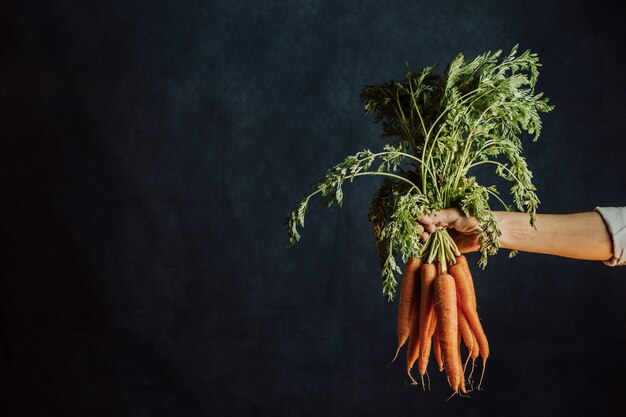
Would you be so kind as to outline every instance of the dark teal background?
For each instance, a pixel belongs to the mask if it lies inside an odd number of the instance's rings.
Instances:
[[[396,305],[382,299],[377,255],[366,213],[379,180],[363,179],[346,188],[345,207],[310,211],[300,244],[289,250],[283,222],[295,201],[334,164],[358,150],[382,148],[379,126],[363,113],[359,97],[362,86],[401,78],[406,60],[416,69],[439,62],[442,68],[460,51],[471,57],[488,49],[509,49],[517,43],[538,53],[543,64],[538,86],[557,108],[545,116],[543,136],[525,148],[546,214],[588,211],[597,206],[626,205],[624,11],[592,1],[327,1],[117,1],[93,2],[62,0],[37,4],[22,2],[0,6],[0,241],[0,415],[13,416],[499,416],[605,416],[623,405],[626,337],[626,269],[526,253],[510,260],[501,252],[483,272],[473,265],[481,317],[493,348],[482,392],[443,404],[449,390],[442,375],[434,375],[430,393],[408,384],[401,364],[385,367],[394,350]]]

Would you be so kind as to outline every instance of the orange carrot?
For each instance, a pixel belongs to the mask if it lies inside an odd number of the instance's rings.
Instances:
[[[471,274],[467,260],[464,255],[459,255],[461,256],[456,257],[456,265],[460,266],[466,273],[470,278],[468,283],[470,290],[471,297],[469,301],[472,308],[475,309],[477,308],[477,304],[474,287],[473,280],[471,280]]]
[[[418,333],[412,333],[409,337],[409,343],[407,349],[407,374],[414,385],[418,383],[413,377],[411,373],[412,366],[418,358],[421,346],[419,335]],[[414,324],[415,328],[419,325]]]
[[[464,378],[465,371],[465,367],[461,365],[461,357],[460,342],[460,338],[457,344],[457,349],[459,360],[459,370],[458,375],[459,373],[460,387],[459,385],[460,390],[463,394],[467,394],[467,390],[465,384],[465,376]],[[457,314],[458,312],[458,304],[457,306]]]
[[[487,359],[489,355],[489,347],[487,339],[481,324],[476,309],[476,299],[471,275],[468,266],[466,270],[467,263],[462,255],[457,258],[457,264],[453,265],[449,268],[450,273],[454,279],[461,302],[462,309],[473,333],[476,338],[480,354],[483,360],[483,369],[478,389],[480,388],[484,374]]]
[[[489,356],[489,346],[477,313],[475,305],[475,295],[472,282],[471,275],[467,274],[462,265],[459,264],[450,266],[449,271],[454,279],[465,317],[466,317],[472,331],[476,337],[483,361]]]
[[[472,390],[473,388],[473,383],[472,376],[474,371],[476,358],[480,355],[480,351],[476,339],[472,332],[474,350],[472,350],[471,355],[472,363],[470,372],[468,376],[468,380],[472,385]]]
[[[410,371],[419,354],[421,342],[419,335],[419,327],[420,323],[419,316],[420,308],[421,280],[416,280],[414,291],[414,300],[411,305],[410,317],[412,317],[411,322],[411,326],[408,340],[407,351],[407,373],[413,384],[417,384]]]
[[[459,354],[458,337],[457,297],[454,278],[448,274],[441,274],[434,281],[434,292],[436,313],[438,318],[439,328],[439,339],[443,355],[445,369],[451,388],[457,393],[461,382],[462,368]]]
[[[472,332],[473,342],[473,348],[471,353],[471,357],[473,361],[474,360],[480,355],[480,350],[477,341],[476,337]]]
[[[484,343],[486,346],[486,353],[481,350],[480,354],[483,360],[483,365],[481,375],[477,389],[480,390],[482,383],[485,371],[487,357],[489,356],[489,346],[486,337],[483,332],[484,339]],[[476,307],[476,298],[474,290],[473,280],[472,277],[471,272],[465,258],[461,259],[461,264],[464,265],[467,275],[471,290],[471,294],[473,299],[474,306]],[[478,345],[477,341],[474,346]]]
[[[391,362],[395,361],[401,348],[405,343],[409,337],[413,320],[415,315],[411,313],[415,298],[415,293],[416,281],[419,288],[420,278],[419,272],[422,262],[421,258],[411,257],[407,260],[403,273],[398,308],[397,332],[398,338],[398,344],[396,353]]]
[[[462,392],[465,393],[464,377],[467,365],[471,356],[473,352],[477,347],[474,342],[475,338],[473,334],[465,316],[463,312],[462,306],[459,299],[457,299],[457,309],[459,328],[459,336],[460,334],[459,345],[460,345],[462,339],[466,346],[468,350],[468,355],[466,359],[463,363],[463,371],[461,389]],[[472,364],[472,371],[473,369],[474,361]],[[459,353],[460,356],[460,350]],[[471,376],[471,370],[470,373]]]
[[[428,337],[431,338],[432,338],[435,332],[437,324],[437,318],[436,314],[432,314],[430,323],[429,324]]]
[[[428,326],[428,331],[426,339],[424,340],[423,351],[427,351],[427,358],[426,365],[428,361],[432,344],[433,338],[434,333],[435,335],[437,324],[437,317],[434,311],[434,304],[433,306],[433,313],[431,316],[431,320]],[[428,379],[428,388],[430,391],[430,380],[427,374],[426,370],[425,370],[419,374],[422,376],[422,385],[424,385],[423,376],[426,372]]]
[[[439,332],[435,330],[433,337],[433,348],[434,356],[435,358],[440,372],[443,371],[443,361],[440,342],[439,339]]]
[[[462,306],[460,300],[457,300],[457,304],[458,318],[459,329],[462,339],[470,354],[471,355],[474,349],[474,337],[471,329],[463,311]]]
[[[419,354],[418,367],[419,373],[422,378],[426,371],[430,353],[431,345],[431,338],[429,338],[429,326],[432,320],[434,314],[433,291],[433,283],[437,275],[437,270],[435,264],[426,264],[422,265],[421,284],[420,310],[419,321],[419,336],[421,341],[421,345]]]

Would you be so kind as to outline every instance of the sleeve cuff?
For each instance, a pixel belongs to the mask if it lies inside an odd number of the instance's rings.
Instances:
[[[611,236],[613,247],[613,258],[602,262],[609,266],[617,266],[626,265],[626,207],[597,207],[593,210],[597,212],[602,216],[608,231]]]

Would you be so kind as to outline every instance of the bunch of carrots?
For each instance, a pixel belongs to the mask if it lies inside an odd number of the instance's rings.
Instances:
[[[403,275],[400,292],[397,329],[398,337],[398,348],[392,362],[396,359],[402,346],[408,342],[407,353],[407,373],[413,383],[417,383],[411,372],[416,362],[423,387],[430,355],[432,350],[440,372],[445,370],[450,387],[457,393],[467,394],[465,372],[470,357],[473,363],[467,379],[473,389],[472,375],[476,358],[481,355],[483,364],[481,376],[477,389],[480,389],[489,352],[489,345],[476,310],[477,305],[473,282],[467,261],[463,254],[455,257],[456,263],[447,266],[446,271],[437,263],[425,263],[421,258],[413,257],[408,259]],[[461,339],[469,352],[464,363],[461,357]]]

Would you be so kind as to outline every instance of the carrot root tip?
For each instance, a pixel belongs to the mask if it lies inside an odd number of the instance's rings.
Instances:
[[[443,402],[447,402],[459,392],[455,391]]]
[[[471,350],[469,354],[468,352],[468,355],[463,366],[463,374],[465,374],[467,365],[468,365],[470,357],[471,357]]]
[[[473,371],[474,373],[475,363],[475,359],[472,359],[472,364],[470,373],[468,377],[468,380],[471,380],[472,379]]]
[[[398,356],[399,352],[401,348],[401,346],[399,346],[396,351],[395,355],[388,365],[386,366],[388,367],[392,364],[394,363]]]
[[[486,359],[484,359],[483,364],[483,368],[481,373],[481,377],[478,385],[477,390],[482,390],[482,388],[481,388],[484,375],[486,366]]]

